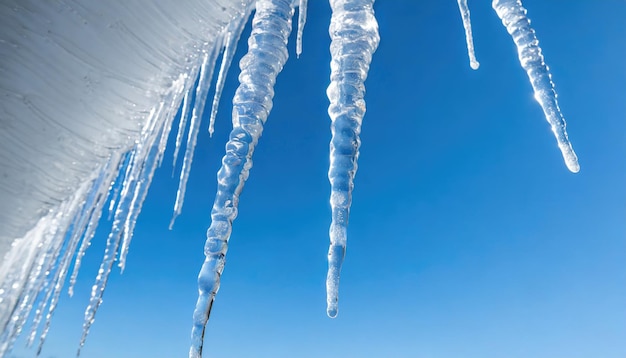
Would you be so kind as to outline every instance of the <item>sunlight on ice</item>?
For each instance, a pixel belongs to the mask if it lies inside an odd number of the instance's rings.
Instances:
[[[566,123],[559,107],[552,77],[544,60],[538,40],[527,16],[527,11],[522,5],[521,0],[494,0],[492,6],[513,39],[518,50],[519,59],[522,66],[527,73],[534,91],[535,98],[540,104],[557,140],[558,146],[561,151],[567,167],[573,173],[579,172],[580,168],[577,157],[569,141],[566,129]]]
[[[51,100],[69,108],[81,101],[92,103],[93,112],[79,115],[92,117],[92,126],[72,128],[80,134],[68,153],[64,146],[56,147],[44,137],[37,138],[43,147],[18,153],[18,160],[41,166],[46,173],[55,169],[21,156],[45,150],[70,163],[80,163],[79,167],[65,168],[61,175],[51,175],[36,194],[44,193],[44,197],[20,198],[27,209],[46,203],[33,217],[2,217],[7,232],[0,233],[0,245],[11,248],[0,265],[0,357],[5,356],[24,327],[31,310],[35,313],[33,325],[28,334],[28,344],[34,344],[40,324],[44,327],[39,340],[39,352],[44,341],[73,257],[76,252],[69,290],[71,295],[85,253],[107,202],[114,221],[85,315],[84,328],[80,343],[81,348],[93,323],[114,262],[124,268],[136,221],[156,169],[161,163],[174,118],[180,107],[182,112],[175,141],[174,167],[186,132],[187,137],[172,223],[181,211],[194,151],[217,57],[223,51],[208,129],[212,132],[225,79],[242,31],[252,10],[256,6],[248,53],[240,62],[240,85],[233,101],[233,127],[218,176],[218,187],[205,246],[206,258],[198,278],[200,294],[193,317],[191,357],[201,357],[204,331],[219,282],[240,194],[252,164],[252,155],[272,106],[273,86],[288,57],[286,46],[295,6],[299,6],[295,54],[301,55],[303,30],[306,20],[307,0],[225,0],[217,12],[213,2],[193,2],[193,12],[161,12],[124,2],[111,2],[110,8],[127,17],[110,28],[112,36],[92,36],[96,41],[79,44],[84,48],[76,54],[51,51],[50,57],[74,70],[48,83],[37,82],[48,70],[42,60],[36,57],[24,65],[35,80],[31,85],[49,92]],[[327,91],[332,134],[330,168],[332,222],[329,231],[330,242],[327,281],[327,314],[334,318],[337,314],[339,276],[347,242],[347,228],[360,144],[360,127],[365,112],[364,85],[372,55],[380,41],[372,0],[331,0],[331,81]],[[494,0],[492,6],[517,45],[520,64],[528,74],[536,99],[544,111],[569,170],[577,173],[580,168],[566,132],[566,124],[557,102],[557,96],[534,31],[519,0]],[[9,88],[20,79],[20,49],[9,53],[1,65],[6,75],[0,79],[2,88]],[[45,25],[22,24],[18,18],[8,16],[1,26],[1,40],[22,41],[11,29],[26,28],[34,33],[45,32]],[[166,41],[148,45],[118,40],[118,32],[126,34],[136,31],[154,33],[154,39],[173,38],[169,43],[182,43],[178,48],[165,48]],[[467,0],[457,0],[464,25],[470,66],[477,69]],[[8,112],[17,119],[30,115],[36,98],[20,97],[17,87]],[[6,134],[0,145],[7,148],[29,128],[16,120],[16,131]],[[36,8],[44,17],[63,19],[43,2]],[[94,80],[102,81],[101,92],[94,96],[82,90]],[[188,24],[194,35],[190,41],[188,32],[174,33],[178,22]],[[98,34],[100,24],[96,23],[75,31]],[[111,77],[88,79],[79,76],[83,72],[105,74]],[[159,19],[159,26],[136,22],[137,18]],[[43,45],[35,42],[22,47],[29,51]],[[205,13],[216,14],[210,22],[203,22]],[[98,13],[99,8],[90,9],[83,14],[92,20],[90,12]],[[44,41],[63,41],[60,37],[43,37]],[[74,192],[66,193],[57,188],[76,188]],[[107,132],[112,122],[120,130]],[[49,121],[54,121],[54,107],[50,109]],[[86,53],[103,60],[95,63]],[[69,171],[68,181],[58,180]],[[157,67],[163,78],[153,76]],[[128,49],[141,48],[138,55]],[[81,123],[75,116],[67,119]]]

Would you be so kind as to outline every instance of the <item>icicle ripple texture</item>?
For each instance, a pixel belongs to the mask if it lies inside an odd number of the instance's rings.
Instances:
[[[114,0],[105,4],[92,0],[77,3],[73,1],[45,2],[8,0],[0,4],[0,90],[2,96],[0,130],[0,253],[4,256],[0,262],[0,357],[6,354],[38,299],[42,299],[35,310],[35,323],[45,322],[40,344],[44,339],[74,252],[80,246],[69,284],[74,284],[80,263],[107,201],[115,222],[85,319],[85,336],[93,320],[111,267],[118,254],[122,268],[135,223],[155,169],[160,163],[174,115],[183,101],[183,113],[176,142],[176,153],[180,148],[192,106],[199,107],[197,91],[204,102],[208,83],[193,89],[202,61],[206,60],[205,71],[212,68],[226,27],[243,18],[252,0],[188,1],[183,8],[167,0],[158,0],[146,5]],[[333,206],[329,274],[329,315],[336,314],[338,274],[345,250],[346,229],[359,144],[358,135],[364,110],[363,85],[378,36],[363,48],[358,47],[362,30],[373,31],[375,23],[370,1],[334,1],[331,29],[333,55],[329,113],[333,122],[332,163],[329,175],[333,188],[331,199]],[[250,158],[271,107],[275,77],[288,57],[283,43],[279,51],[267,45],[268,52],[250,50],[249,56],[240,62],[243,71],[233,113],[234,128],[218,178],[220,186],[206,246],[207,259],[199,278],[201,293],[194,320],[202,333],[219,283],[232,222],[236,215],[238,196],[252,164]],[[575,155],[571,149],[550,76],[524,8],[519,1],[501,0],[492,4],[518,47],[521,60],[572,172],[579,170]],[[290,11],[274,13],[266,19],[290,23],[281,34],[286,42],[295,0],[258,1],[260,12],[272,4]],[[360,9],[372,15],[369,22],[347,16],[339,20],[339,13],[359,14]],[[298,34],[299,45],[306,12],[301,9]],[[29,342],[34,343],[36,326],[30,331]],[[201,348],[201,336],[194,334],[196,347]],[[253,33],[250,44],[262,41]]]
[[[347,236],[347,228],[352,197],[353,182],[357,167],[357,161],[359,153],[361,124],[366,109],[364,98],[365,91],[364,82],[367,77],[372,56],[379,43],[378,25],[374,15],[373,0],[331,0],[332,16],[329,31],[331,39],[331,82],[327,90],[327,95],[330,101],[328,112],[332,122],[331,127],[332,136],[330,146],[330,166],[328,175],[331,185],[331,198],[332,220],[329,232],[330,242],[328,257],[328,271],[326,283],[327,295],[327,314],[331,317],[336,317],[338,310],[338,291],[340,271],[345,255]]]
[[[240,62],[241,73],[239,77],[240,84],[234,96],[232,115],[233,128],[226,146],[226,153],[222,160],[222,165],[217,175],[218,187],[211,215],[211,224],[207,232],[207,238],[204,251],[206,257],[198,277],[199,295],[193,316],[192,341],[188,357],[201,357],[205,327],[207,323],[215,295],[218,291],[233,220],[236,218],[239,196],[252,166],[252,154],[263,130],[263,126],[271,110],[276,78],[281,71],[288,57],[287,43],[291,28],[291,21],[294,13],[293,2],[289,0],[259,0],[256,4],[256,11],[252,24],[252,32],[248,40],[248,52]]]
[[[566,123],[558,104],[556,91],[548,67],[545,62],[539,42],[527,16],[527,11],[523,6],[520,0],[494,0],[491,5],[512,37],[518,50],[519,59],[523,68],[527,73],[534,91],[535,97],[542,108],[546,118],[551,127],[563,156],[566,165],[571,172],[577,173],[580,169],[577,157],[568,138],[566,130]]]

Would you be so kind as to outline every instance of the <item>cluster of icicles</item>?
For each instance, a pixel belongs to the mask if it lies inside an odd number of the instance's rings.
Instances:
[[[85,314],[82,347],[100,304],[109,274],[115,261],[123,270],[134,227],[156,167],[161,164],[168,137],[180,102],[182,106],[174,156],[175,164],[186,131],[187,139],[172,223],[181,211],[188,177],[206,100],[217,59],[222,54],[209,128],[212,132],[222,89],[242,31],[251,13],[255,9],[247,53],[240,61],[240,83],[233,100],[232,130],[217,178],[218,186],[204,250],[206,257],[198,278],[199,296],[194,313],[190,357],[201,357],[204,332],[215,296],[218,290],[233,221],[236,217],[239,197],[252,165],[252,155],[272,107],[273,87],[288,57],[287,45],[295,7],[299,7],[296,53],[300,55],[302,48],[302,32],[306,19],[306,0],[258,0],[248,6],[242,15],[231,22],[203,53],[200,64],[176,82],[170,94],[150,115],[138,145],[125,154],[110,156],[93,179],[79,188],[73,197],[66,201],[56,217],[48,218],[24,237],[30,244],[22,247],[24,257],[34,257],[35,264],[26,271],[6,273],[10,276],[0,288],[0,303],[9,308],[0,312],[0,357],[7,354],[34,307],[34,321],[27,339],[33,345],[42,322],[39,351],[47,335],[50,323],[75,253],[75,262],[70,276],[69,293],[72,294],[81,262],[106,204],[113,221],[104,256]],[[332,215],[327,282],[327,313],[331,318],[337,315],[339,277],[346,248],[348,219],[360,145],[359,133],[365,112],[364,85],[372,56],[379,42],[378,27],[373,8],[374,0],[330,0],[332,16],[329,32],[331,37],[331,76],[327,94],[330,101],[328,112],[332,122],[329,177],[331,188],[330,200]],[[553,84],[535,35],[520,0],[493,0],[493,7],[517,46],[520,62],[530,79],[537,100],[543,109],[568,167],[573,173],[579,170],[577,159],[568,140]],[[458,0],[466,35],[470,66],[476,70],[479,65],[475,57],[467,0]]]

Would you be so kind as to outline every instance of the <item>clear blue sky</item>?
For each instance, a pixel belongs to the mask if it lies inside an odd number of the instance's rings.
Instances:
[[[290,46],[290,59],[278,80],[274,107],[254,157],[254,166],[242,196],[222,282],[208,328],[205,348],[208,357],[504,358],[622,358],[626,356],[626,131],[625,2],[617,0],[524,1],[554,78],[570,136],[581,163],[581,172],[573,175],[566,168],[509,37],[487,1],[470,1],[476,50],[481,69],[469,69],[461,20],[455,1],[380,1],[375,4],[382,38],[367,81],[367,107],[350,225],[347,256],[342,274],[339,317],[331,321],[325,314],[326,259],[330,213],[327,175],[329,130],[325,92],[329,71],[328,4],[311,0],[302,56],[296,61],[294,41]],[[204,121],[183,212],[172,232],[168,230],[178,180],[170,178],[171,146],[155,179],[137,225],[124,275],[114,271],[81,358],[154,358],[187,357],[192,312],[197,296],[196,277],[203,259],[202,249],[215,189],[215,176],[230,127],[230,101],[236,87],[237,66],[232,67],[214,137],[209,140]],[[73,357],[80,337],[83,313],[102,254],[107,227],[103,225],[86,258],[74,299],[62,298],[42,357]],[[32,356],[32,352],[16,348],[15,357]],[[243,40],[238,57],[247,48]]]

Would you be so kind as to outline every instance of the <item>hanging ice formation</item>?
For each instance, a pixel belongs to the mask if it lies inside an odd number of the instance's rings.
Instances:
[[[336,317],[338,310],[338,291],[340,272],[345,254],[347,239],[347,229],[352,196],[353,183],[357,168],[357,161],[359,153],[361,124],[365,113],[364,86],[372,56],[379,43],[378,25],[374,15],[373,6],[374,0],[331,0],[332,16],[329,30],[331,39],[331,82],[327,90],[330,105],[328,111],[331,121],[330,166],[328,175],[331,185],[330,201],[332,213],[332,219],[329,232],[330,244],[328,255],[328,270],[326,282],[327,298],[327,313],[329,317]]]
[[[559,107],[552,77],[545,62],[534,31],[530,25],[530,20],[526,17],[527,11],[522,5],[521,0],[494,0],[492,6],[513,39],[517,48],[520,62],[523,68],[527,73],[534,91],[535,99],[539,102],[555,136],[568,169],[576,174],[580,169],[577,157],[569,141],[566,129],[566,123]]]
[[[233,127],[226,148],[226,153],[222,160],[222,165],[217,175],[218,185],[216,196],[211,213],[211,224],[208,230],[204,251],[206,257],[198,277],[199,295],[193,315],[192,337],[189,357],[201,357],[205,329],[215,295],[218,291],[233,221],[236,217],[239,196],[252,166],[252,155],[262,133],[263,127],[271,110],[274,93],[273,86],[288,57],[287,43],[291,28],[291,22],[294,11],[292,0],[257,0],[256,5],[256,12],[252,21],[252,32],[248,41],[249,51],[240,61],[241,73],[239,77],[240,84],[233,99],[232,121]]]
[[[0,254],[4,256],[0,266],[0,358],[6,355],[34,308],[34,322],[27,339],[30,345],[36,341],[39,324],[43,324],[38,347],[43,344],[64,283],[76,252],[69,290],[72,294],[80,265],[107,202],[114,223],[107,240],[105,253],[85,314],[82,347],[101,301],[108,277],[116,258],[123,270],[135,223],[155,170],[161,162],[174,117],[182,102],[181,117],[175,142],[174,165],[187,131],[187,138],[173,220],[180,214],[196,141],[215,64],[222,49],[223,53],[209,124],[211,132],[225,78],[243,28],[252,10],[256,7],[247,54],[240,60],[240,85],[233,100],[233,127],[218,176],[218,186],[205,247],[206,258],[198,278],[200,295],[194,312],[190,357],[201,357],[204,331],[224,266],[224,260],[241,190],[252,165],[252,155],[272,107],[273,85],[287,58],[287,44],[295,5],[299,6],[296,54],[301,55],[307,0],[226,0],[222,1],[190,0],[185,12],[167,0],[157,1],[153,7],[121,1],[109,1],[106,10],[90,3],[79,8],[55,7],[46,2],[9,0],[0,6],[0,89],[4,94],[1,110],[7,116],[0,137],[1,152],[12,153],[11,147],[21,148],[15,157],[0,156],[3,181],[0,190],[1,215]],[[327,290],[328,316],[337,315],[339,273],[345,252],[352,186],[357,167],[360,127],[365,112],[364,83],[379,40],[372,0],[329,0],[333,11],[329,32],[331,37],[331,81],[327,91],[332,135],[330,146],[331,219]],[[492,6],[517,45],[520,62],[527,74],[569,168],[574,173],[580,169],[569,142],[551,78],[536,37],[520,0],[494,0]],[[457,0],[463,21],[471,67],[477,69],[467,0]],[[41,128],[60,134],[54,140],[32,129]],[[46,48],[46,63],[34,55],[41,48]],[[45,96],[30,95],[44,90]],[[18,118],[32,118],[33,123]]]
[[[457,0],[462,19],[463,24],[465,31],[468,54],[470,63],[470,67],[476,71],[479,67],[479,63],[476,58],[475,53],[473,39],[469,8],[468,5],[467,0]]]

